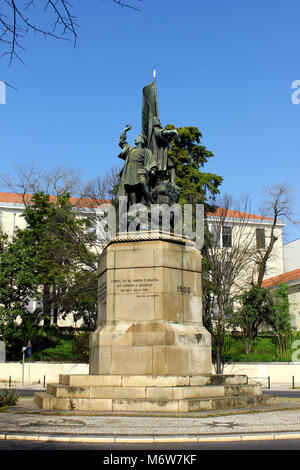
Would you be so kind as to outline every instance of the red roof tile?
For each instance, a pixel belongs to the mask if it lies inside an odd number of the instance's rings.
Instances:
[[[70,197],[70,201],[73,206],[88,208],[92,207],[95,208],[102,204],[109,203],[111,202],[108,200],[96,199],[84,198],[74,197]],[[29,203],[32,199],[32,195],[25,195],[23,200],[23,194],[16,193],[0,192],[0,202],[23,204],[24,200]],[[50,196],[50,201],[54,202],[58,199],[54,196]]]
[[[217,206],[216,211],[208,213],[207,214],[208,216],[212,217],[216,217],[237,218],[248,219],[267,220],[272,220],[274,219],[270,217],[266,217],[259,215],[251,214],[236,210],[227,209],[219,207],[218,208]]]
[[[266,287],[265,288],[274,286],[280,283],[284,283],[300,278],[300,268],[272,277],[264,280],[262,284],[262,287]]]

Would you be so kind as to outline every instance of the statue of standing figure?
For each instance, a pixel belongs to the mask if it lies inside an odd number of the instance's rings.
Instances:
[[[120,136],[119,145],[122,149],[122,150],[118,157],[126,161],[120,175],[120,182],[119,195],[127,195],[129,207],[135,204],[142,203],[149,206],[151,202],[151,192],[150,188],[151,184],[151,180],[155,179],[157,168],[157,162],[150,149],[145,148],[145,138],[141,133],[135,140],[135,147],[130,146],[127,142],[127,132],[131,129],[131,125],[127,125]]]
[[[157,116],[152,117],[152,130],[149,143],[149,147],[157,160],[158,168],[158,173],[161,180],[170,179],[171,184],[175,184],[176,180],[176,173],[175,166],[168,153],[169,147],[169,143],[173,138],[178,136],[178,133],[176,129],[167,130],[162,128],[161,122]]]

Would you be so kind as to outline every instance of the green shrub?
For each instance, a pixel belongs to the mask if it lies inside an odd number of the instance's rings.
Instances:
[[[0,407],[7,406],[11,406],[16,405],[19,396],[16,390],[14,389],[9,389],[2,392],[0,392]]]
[[[275,336],[259,336],[254,339],[252,345],[251,352],[247,354],[245,352],[244,345],[242,337],[226,335],[222,352],[224,360],[224,362],[274,362],[285,361],[287,362],[291,360],[291,355],[293,351],[291,347],[293,341],[297,335],[291,335],[291,337],[286,339],[284,350],[280,352]]]
[[[42,351],[38,353],[34,354],[34,360],[51,361],[73,362],[77,362],[82,361],[82,356],[79,354],[73,352],[73,344],[72,339],[61,339],[55,347],[47,348]]]

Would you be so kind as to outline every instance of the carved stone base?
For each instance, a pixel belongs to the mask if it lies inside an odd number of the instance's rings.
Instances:
[[[201,266],[201,253],[190,245],[186,246],[184,239],[162,233],[154,235],[163,238],[147,239],[145,235],[138,233],[136,241],[120,236],[106,247],[99,259],[99,311],[96,331],[90,335],[90,374],[110,374],[181,375],[208,374],[212,373],[211,348],[211,336],[202,323]]]
[[[214,375],[176,376],[114,375],[60,375],[59,384],[47,384],[47,392],[35,392],[34,401],[43,409],[49,410],[82,411],[94,411],[112,414],[123,414],[146,415],[150,413],[155,413],[159,415],[197,412],[205,410],[258,407],[276,404],[276,397],[262,395],[260,385],[248,385],[246,376]]]
[[[120,322],[116,324],[109,324],[99,328],[93,333],[90,344],[93,352],[90,367],[90,374],[120,374],[177,375],[190,374],[211,373],[211,350],[210,337],[202,325],[184,324],[168,322],[146,322],[142,323],[126,322]]]

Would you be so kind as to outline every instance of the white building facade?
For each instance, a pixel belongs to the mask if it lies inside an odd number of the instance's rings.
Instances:
[[[284,269],[280,275],[269,277],[263,281],[263,286],[268,288],[275,289],[278,284],[283,283],[287,284],[289,289],[290,315],[292,328],[296,330],[300,330],[300,239],[297,239],[284,245],[283,246],[283,255]]]
[[[275,289],[279,283],[286,283],[289,288],[290,314],[291,325],[294,330],[300,330],[300,239],[288,243],[283,246],[283,241],[282,232],[284,224],[279,221],[274,230],[274,235],[276,239],[273,249],[265,270],[262,286],[268,288]],[[273,219],[263,217],[258,215],[241,213],[238,211],[227,210],[222,223],[220,223],[220,213],[210,214],[207,218],[209,230],[213,233],[219,226],[218,241],[219,249],[232,250],[235,243],[248,243],[249,248],[256,248],[258,254],[263,255],[270,239],[271,232],[273,223]],[[251,286],[251,281],[255,281],[255,271],[257,268],[254,260],[253,263],[248,262],[245,277],[245,282],[240,284],[245,288],[247,282]]]
[[[268,245],[270,239],[273,223],[273,219],[254,214],[250,214],[234,210],[227,210],[219,208],[215,213],[207,214],[207,222],[210,232],[214,234],[218,230],[218,248],[232,250],[236,245],[245,246],[257,254],[257,260],[264,252]],[[277,239],[275,243],[264,273],[264,279],[269,277],[278,275],[284,272],[284,259],[282,231],[285,224],[278,220],[274,230],[274,235]],[[253,264],[247,266],[247,271],[251,270],[256,271],[255,260],[253,260]],[[220,211],[224,211],[223,215]]]

